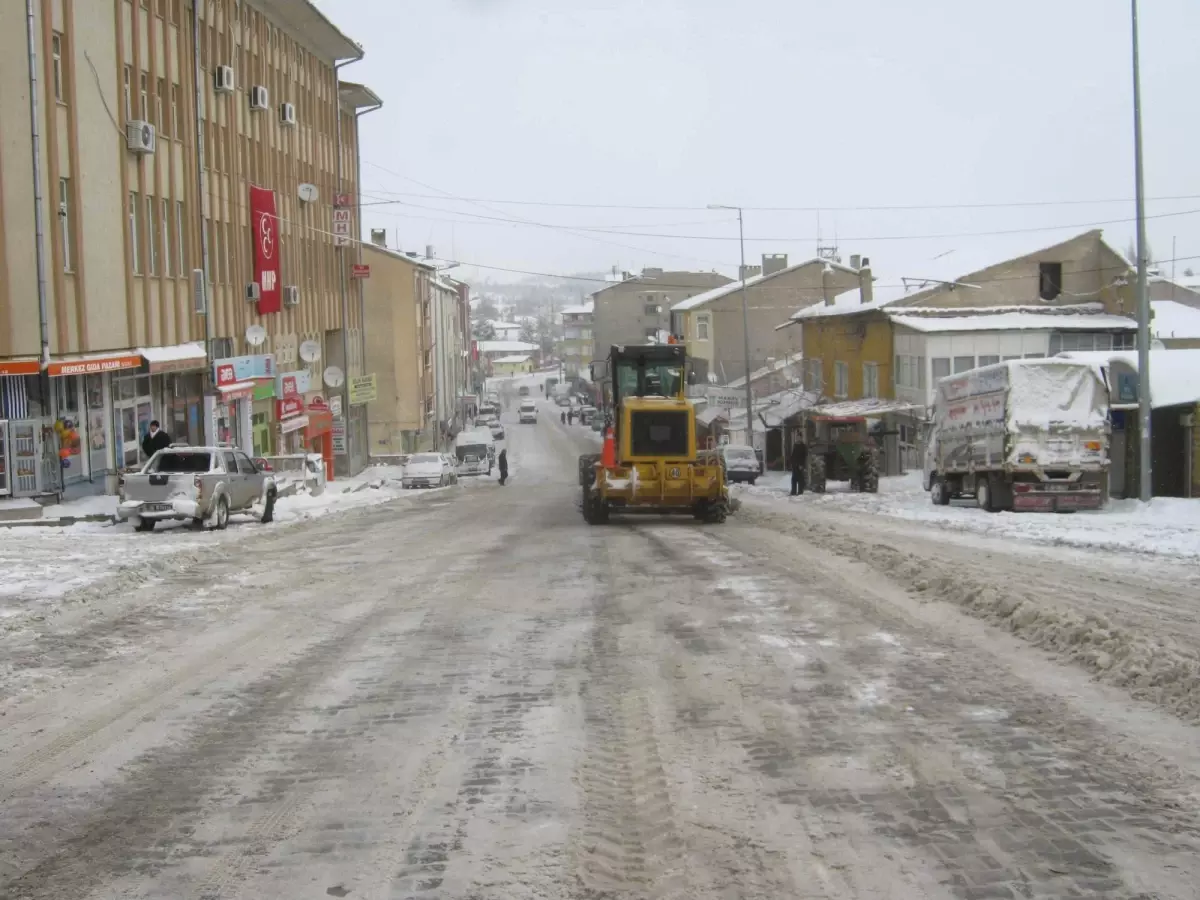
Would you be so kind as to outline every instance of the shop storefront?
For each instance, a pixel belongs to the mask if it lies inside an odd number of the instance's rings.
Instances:
[[[251,441],[253,448],[253,457],[273,456],[275,445],[272,424],[274,420],[275,384],[273,380],[257,382],[252,399],[251,426]]]
[[[321,455],[325,465],[327,480],[333,481],[334,473],[333,416],[325,399],[319,395],[307,400],[306,411],[308,423],[304,430],[305,452]]]
[[[139,353],[127,351],[108,355],[94,355],[55,359],[47,368],[52,414],[46,422],[43,441],[52,440],[59,463],[59,485],[42,484],[41,490],[62,490],[67,496],[105,491],[108,475],[123,467],[133,467],[140,463],[140,435],[137,425],[140,415],[147,427],[150,418],[149,377],[138,374],[143,361]]]
[[[254,420],[256,392],[262,384],[275,378],[274,357],[269,354],[218,359],[213,366],[216,394],[209,398],[214,435],[219,443],[226,443],[255,455],[255,425]],[[260,399],[268,403],[266,409],[268,420],[265,424],[269,430],[269,398],[265,396]]]
[[[174,346],[150,348],[143,348],[139,351],[145,360],[144,371],[150,375],[153,416],[173,441],[196,445],[204,443],[203,416],[204,405],[203,388],[203,374],[206,364],[205,347],[200,342]]]
[[[309,424],[306,414],[307,407],[305,397],[311,390],[311,375],[307,369],[279,373],[276,379],[276,420],[278,424],[277,450],[281,454],[292,454],[306,452],[306,430]]]

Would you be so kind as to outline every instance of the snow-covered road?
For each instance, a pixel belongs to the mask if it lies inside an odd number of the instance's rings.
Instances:
[[[1028,554],[1026,544],[943,532],[832,508],[800,516],[754,496],[722,527],[655,519],[588,529],[578,513],[574,454],[597,443],[589,430],[561,425],[548,403],[538,426],[519,426],[505,414],[513,478],[369,507],[213,543],[151,583],[134,583],[0,638],[10,671],[0,689],[0,895],[4,898],[228,897],[471,898],[635,898],[1196,898],[1200,872],[1200,749],[1180,699],[1090,675],[1082,658],[1049,656],[1018,629],[995,627],[946,585],[1007,573],[997,593],[1019,584],[1031,605],[1070,593],[1115,609],[1123,597],[1138,635],[1167,622],[1180,649],[1197,646],[1180,581],[1157,585],[1142,561]]]

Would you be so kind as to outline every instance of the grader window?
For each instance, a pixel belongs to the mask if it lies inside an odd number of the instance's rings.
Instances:
[[[684,411],[636,411],[631,413],[631,451],[634,456],[685,457],[690,456],[688,436],[688,413]]]

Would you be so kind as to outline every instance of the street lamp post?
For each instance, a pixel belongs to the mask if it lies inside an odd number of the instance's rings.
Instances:
[[[739,273],[741,284],[741,292],[743,323],[746,407],[746,429],[748,445],[753,449],[753,410],[751,376],[750,343],[748,321],[748,304],[746,274],[743,211],[742,207],[710,204],[707,209],[716,210],[729,210],[737,212],[739,229],[740,261]]]
[[[1149,502],[1152,496],[1151,473],[1151,405],[1150,382],[1150,322],[1151,314],[1147,288],[1147,274],[1141,110],[1138,20],[1138,0],[1131,0],[1135,179],[1137,278],[1139,439],[1139,497],[1144,502]]]

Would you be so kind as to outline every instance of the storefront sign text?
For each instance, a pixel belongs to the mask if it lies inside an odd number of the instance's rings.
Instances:
[[[277,418],[282,421],[294,417],[303,415],[305,407],[302,397],[292,396],[276,400],[277,414]]]
[[[377,399],[377,384],[375,374],[352,377],[349,382],[349,401],[351,405],[361,405]]]
[[[273,378],[276,374],[273,354],[229,358],[215,361],[214,365],[215,381],[219,387],[234,383],[262,378]]]
[[[296,370],[294,371],[281,373],[278,377],[277,395],[283,398],[296,397],[311,391],[311,377],[308,370]]]
[[[49,376],[64,376],[102,373],[140,367],[142,360],[141,355],[127,356],[112,357],[73,361],[51,362],[47,370]]]
[[[40,370],[40,365],[37,359],[19,359],[17,360],[0,360],[0,376],[37,375]]]

